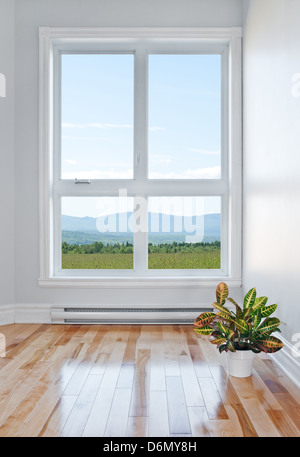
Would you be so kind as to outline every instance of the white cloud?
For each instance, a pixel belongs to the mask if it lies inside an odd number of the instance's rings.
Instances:
[[[65,159],[64,162],[72,165],[76,165],[77,163],[77,161],[70,159]]]
[[[220,151],[218,150],[211,150],[201,149],[187,148],[187,151],[194,152],[199,154],[210,155],[219,155],[220,153]]]
[[[173,161],[172,157],[168,156],[151,155],[151,162],[157,164],[169,164],[173,162]]]
[[[177,172],[167,172],[169,173],[154,172],[150,173],[150,179],[219,179],[221,176],[221,170],[220,166],[215,166],[215,167],[195,169],[189,169],[182,172],[181,173]]]
[[[165,128],[157,126],[152,126],[154,127],[149,127],[149,131],[153,132],[157,131],[161,131],[165,130]]]

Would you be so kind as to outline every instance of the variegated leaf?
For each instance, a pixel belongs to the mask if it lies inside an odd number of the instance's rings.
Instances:
[[[220,311],[221,311],[227,314],[232,317],[233,317],[231,313],[227,308],[220,304],[216,302],[215,301],[212,305],[212,306]]]
[[[229,314],[226,312],[221,311],[217,313],[216,312],[216,316],[223,320],[224,320],[231,323],[235,323],[235,321],[234,317]]]
[[[233,339],[236,334],[236,332],[232,330],[228,329],[226,336],[227,340],[229,340]]]
[[[213,331],[211,334],[211,336],[222,336],[222,332],[218,329],[214,330]]]
[[[256,345],[262,350],[265,352],[269,353],[273,353],[278,351],[279,350],[283,347],[283,342],[279,339],[275,337],[271,336],[268,337],[257,341],[256,340]]]
[[[243,308],[245,309],[248,308],[252,307],[255,301],[256,295],[256,290],[255,288],[251,288],[246,294],[244,298]]]
[[[226,339],[222,337],[215,337],[217,338],[213,338],[208,341],[211,341],[209,342],[218,346],[226,342]]]
[[[256,330],[255,333],[256,337],[260,338],[260,335],[264,335],[272,333],[280,324],[280,320],[277,318],[266,318],[259,326]]]
[[[205,326],[203,327],[198,327],[194,328],[195,333],[202,335],[210,335],[212,333],[213,329],[211,327]]]
[[[236,314],[237,316],[241,316],[242,312],[242,309],[241,308],[235,300],[230,297],[228,297],[227,300],[229,301],[235,306],[236,310]]]
[[[262,316],[261,313],[261,309],[258,309],[255,315],[253,316],[252,325],[254,329],[260,324]]]
[[[264,297],[260,297],[256,298],[252,307],[252,311],[256,311],[260,308],[264,307],[266,304],[268,300],[268,297],[262,296]]]
[[[228,340],[232,338],[235,334],[235,332],[221,322],[219,321],[217,324],[219,329],[221,333],[225,335]]]
[[[277,304],[274,304],[267,306],[261,309],[261,314],[263,318],[265,318],[271,315],[276,310],[278,305]]]
[[[219,346],[218,349],[221,354],[224,350],[225,351],[227,352],[227,345],[225,344],[223,344]]]
[[[216,290],[216,294],[217,302],[222,305],[225,303],[226,299],[228,296],[229,290],[227,285],[223,282],[219,283]]]
[[[236,319],[223,312],[220,312],[216,315],[220,318],[228,322],[233,324],[241,334],[246,334],[250,331],[249,330],[247,323],[244,320],[240,319]]]
[[[249,332],[249,328],[247,324],[244,320],[240,319],[238,319],[235,321],[235,325],[240,332],[240,333],[245,334],[247,334]]]
[[[201,314],[195,319],[194,324],[197,327],[201,327],[209,325],[215,318],[216,316],[216,314],[211,312],[205,312]]]
[[[224,334],[226,334],[228,329],[227,328],[222,322],[218,321],[217,324],[220,331]]]
[[[229,341],[227,345],[227,349],[232,352],[235,352],[235,349],[233,341]]]

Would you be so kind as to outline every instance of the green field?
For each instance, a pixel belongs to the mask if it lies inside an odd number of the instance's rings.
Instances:
[[[178,243],[155,245],[149,244],[148,251],[148,269],[220,269],[220,242],[213,243],[198,243],[194,244],[182,243]],[[133,269],[133,246],[128,243],[124,244],[117,244],[105,246],[101,244],[77,246],[79,245],[69,245],[63,242],[62,257],[62,269]]]
[[[216,250],[212,251],[204,250],[205,249],[193,252],[165,253],[161,253],[149,254],[148,259],[148,268],[151,269],[220,269],[220,251]]]
[[[65,269],[133,269],[133,255],[125,254],[62,254],[62,268]]]

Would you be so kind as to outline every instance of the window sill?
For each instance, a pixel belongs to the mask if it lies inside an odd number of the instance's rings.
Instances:
[[[143,289],[154,288],[158,289],[179,288],[193,288],[197,289],[215,287],[220,282],[224,281],[230,287],[241,287],[242,283],[241,278],[233,278],[221,276],[217,277],[204,278],[188,277],[167,277],[135,278],[129,277],[115,278],[105,277],[101,278],[87,277],[53,277],[45,279],[39,279],[39,286],[47,288],[104,288],[137,289]]]

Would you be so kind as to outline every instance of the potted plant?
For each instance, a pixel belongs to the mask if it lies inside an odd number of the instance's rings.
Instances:
[[[267,353],[273,353],[281,349],[284,346],[281,340],[271,335],[275,331],[280,332],[279,326],[281,323],[279,319],[275,317],[270,317],[277,308],[277,304],[267,305],[268,297],[256,297],[256,289],[252,288],[246,294],[244,298],[242,307],[237,304],[235,300],[229,297],[229,290],[227,285],[222,281],[216,288],[216,301],[212,305],[219,312],[202,312],[195,320],[194,325],[194,329],[197,334],[211,336],[210,342],[216,345],[221,354],[224,350],[228,356],[228,368],[229,374],[238,377],[247,377],[251,375],[254,355],[263,351]],[[234,306],[232,311],[225,306],[226,299]]]

